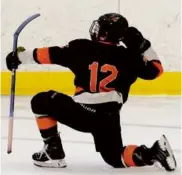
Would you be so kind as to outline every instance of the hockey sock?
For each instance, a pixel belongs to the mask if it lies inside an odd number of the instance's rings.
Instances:
[[[143,145],[141,146],[131,145],[129,145],[125,147],[122,155],[123,160],[127,167],[136,166],[142,166],[149,165],[153,165],[154,161],[153,159],[153,155],[151,151],[152,150]]]
[[[57,134],[58,133],[57,126],[57,121],[52,118],[48,116],[42,116],[37,118],[36,117],[37,124],[40,131],[42,137],[44,138],[48,138]]]

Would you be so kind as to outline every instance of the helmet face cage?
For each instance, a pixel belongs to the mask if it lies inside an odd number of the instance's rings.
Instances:
[[[89,30],[90,35],[92,40],[97,40],[98,38],[100,27],[100,26],[97,20],[93,21],[93,22]]]

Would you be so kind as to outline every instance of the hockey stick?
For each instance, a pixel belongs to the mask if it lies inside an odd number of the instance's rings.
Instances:
[[[16,69],[14,69],[16,68],[12,69],[11,82],[11,86],[10,103],[9,119],[8,132],[8,141],[7,152],[9,155],[12,151],[12,147],[13,131],[14,114],[14,108],[15,92],[16,75]],[[17,54],[16,51],[17,53],[17,49],[18,39],[19,35],[23,28],[29,23],[36,18],[40,16],[40,14],[36,14],[32,16],[25,20],[17,29],[14,34],[13,41],[13,55]]]

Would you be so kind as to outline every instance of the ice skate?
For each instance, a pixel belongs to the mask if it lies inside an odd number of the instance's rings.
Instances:
[[[165,168],[168,171],[174,171],[176,169],[177,165],[173,152],[169,143],[165,135],[163,135],[160,140],[156,141],[154,144],[151,149],[155,152],[155,161],[156,161],[161,164],[161,166]]]
[[[56,138],[54,137],[52,137],[44,141],[45,144],[44,145],[43,149],[39,152],[33,154],[32,157],[34,165],[42,167],[59,168],[63,168],[67,166],[65,160],[64,161],[65,155],[60,138],[59,136],[56,136]]]

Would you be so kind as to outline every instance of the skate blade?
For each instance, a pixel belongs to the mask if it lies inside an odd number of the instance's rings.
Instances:
[[[166,170],[170,171],[174,171],[176,169],[177,165],[177,163],[171,147],[165,135],[162,135],[161,139],[159,141],[161,148],[163,151],[167,151],[169,155],[166,160],[169,166],[169,169]]]
[[[35,165],[39,167],[55,168],[63,168],[67,167],[67,165],[64,159],[59,159],[61,160],[49,160],[45,162],[37,161],[34,160],[33,164],[34,162],[34,166]]]

